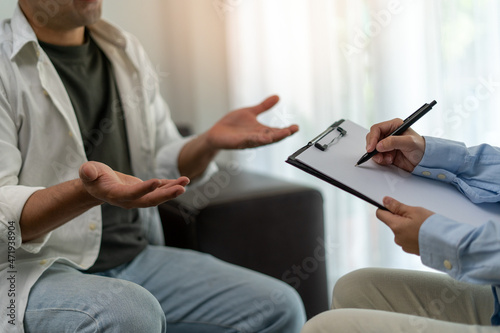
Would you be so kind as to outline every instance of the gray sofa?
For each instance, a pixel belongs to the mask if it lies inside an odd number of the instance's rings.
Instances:
[[[192,249],[211,254],[221,259],[274,277],[288,283],[296,289],[303,300],[308,318],[328,309],[329,293],[327,289],[324,239],[323,200],[320,192],[313,188],[263,175],[221,167],[219,172],[207,183],[173,200],[159,206],[167,246]]]

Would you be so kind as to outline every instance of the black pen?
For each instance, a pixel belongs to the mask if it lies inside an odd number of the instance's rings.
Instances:
[[[399,135],[403,134],[406,130],[425,114],[432,109],[432,107],[438,103],[434,100],[429,104],[425,104],[411,115],[403,121],[403,124],[393,131],[389,136]],[[364,163],[370,159],[379,152],[375,148],[372,152],[366,153],[359,159],[355,166],[358,166]]]

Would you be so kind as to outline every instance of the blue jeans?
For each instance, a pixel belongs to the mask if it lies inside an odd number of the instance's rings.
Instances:
[[[193,332],[197,333],[212,332],[299,332],[305,321],[305,315],[302,302],[294,289],[280,281],[252,271],[223,262],[209,255],[187,250],[155,246],[149,246],[131,262],[103,273],[87,274],[57,262],[43,274],[30,293],[24,323],[26,332],[76,332],[80,333],[95,332],[142,333],[169,332]]]

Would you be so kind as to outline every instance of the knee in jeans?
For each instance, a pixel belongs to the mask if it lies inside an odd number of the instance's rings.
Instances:
[[[157,299],[148,291],[141,286],[130,283],[125,288],[115,295],[114,299],[113,306],[107,309],[109,317],[111,317],[109,321],[111,326],[115,329],[120,326],[120,332],[165,332],[166,328],[166,322],[165,315]]]
[[[306,319],[304,307],[301,299],[295,289],[283,283],[280,288],[278,288],[272,291],[267,299],[257,300],[254,303],[257,307],[264,318],[264,322],[270,323],[276,332],[298,332],[304,324]]]

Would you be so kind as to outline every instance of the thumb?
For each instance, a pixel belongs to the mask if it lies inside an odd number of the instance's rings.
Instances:
[[[279,96],[275,95],[274,95],[267,98],[262,102],[258,105],[253,108],[253,112],[257,115],[264,112],[268,110],[278,103],[279,99]]]
[[[91,182],[97,179],[99,175],[99,173],[94,163],[90,162],[83,163],[79,170],[79,175],[81,179],[85,182]]]
[[[408,206],[390,197],[384,197],[383,199],[383,203],[386,208],[392,213],[396,215],[403,216],[407,212],[408,208]]]

